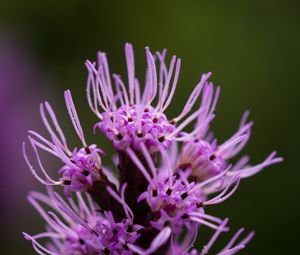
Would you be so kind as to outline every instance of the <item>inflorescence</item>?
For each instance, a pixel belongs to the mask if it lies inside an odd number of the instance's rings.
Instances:
[[[181,60],[173,55],[168,65],[166,58],[166,50],[153,54],[146,48],[147,67],[145,85],[141,86],[135,75],[134,55],[132,45],[127,43],[125,49],[128,78],[127,84],[116,74],[111,75],[105,53],[99,52],[97,62],[86,61],[88,75],[86,92],[89,106],[98,118],[93,131],[99,130],[111,141],[116,152],[113,162],[115,167],[105,167],[101,162],[106,153],[95,144],[87,143],[70,91],[66,90],[64,95],[67,110],[76,133],[81,143],[79,147],[71,148],[50,104],[46,102],[40,105],[40,114],[50,137],[45,137],[34,131],[29,131],[28,139],[37,163],[32,163],[25,143],[23,143],[23,152],[25,160],[35,178],[47,187],[47,195],[32,191],[27,198],[47,223],[45,232],[34,235],[24,233],[24,237],[32,242],[33,247],[38,254],[89,255],[134,255],[163,254],[182,255],[202,255],[207,254],[220,235],[229,230],[228,219],[221,219],[207,213],[207,208],[211,205],[220,204],[234,194],[238,187],[241,179],[254,175],[267,166],[280,162],[282,158],[276,156],[276,152],[271,153],[262,163],[251,167],[248,156],[244,156],[234,164],[229,161],[240,152],[249,140],[252,123],[247,121],[248,111],[243,115],[237,132],[223,144],[218,144],[210,129],[220,91],[219,87],[215,88],[209,80],[211,73],[203,74],[181,111],[176,117],[169,119],[165,112],[170,105],[178,82]],[[226,255],[234,254],[244,248],[255,233],[251,232],[242,239],[237,241],[244,229],[240,229],[218,254]],[[41,151],[49,153],[58,159],[62,166],[57,171],[58,178],[53,178],[46,169],[42,160]],[[200,252],[195,249],[194,245],[200,225],[216,231]],[[59,195],[53,186],[61,186],[64,190],[64,195]],[[184,132],[187,125],[195,125],[191,132]]]

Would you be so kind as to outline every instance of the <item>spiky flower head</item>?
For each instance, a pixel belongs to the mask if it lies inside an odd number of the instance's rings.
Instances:
[[[119,75],[114,74],[112,82],[106,55],[99,51],[98,58],[98,63],[87,61],[86,65],[89,72],[87,91],[88,99],[90,107],[100,120],[96,125],[113,143],[117,150],[124,150],[128,148],[132,148],[138,150],[141,143],[145,144],[150,151],[157,151],[160,146],[168,148],[172,142],[177,138],[180,131],[188,124],[198,116],[197,112],[191,115],[188,115],[200,94],[203,87],[210,76],[210,73],[204,74],[192,93],[181,113],[177,117],[170,119],[165,115],[165,111],[171,103],[177,84],[180,70],[181,60],[175,56],[172,57],[169,65],[165,62],[166,50],[161,53],[152,54],[147,46],[146,51],[147,68],[144,88],[142,91],[139,80],[135,76],[135,66],[133,49],[130,44],[126,44],[125,49],[128,77],[128,90]],[[178,123],[185,118],[187,119],[180,124]]]
[[[71,148],[48,101],[40,105],[40,111],[43,122],[49,134],[49,139],[33,131],[29,131],[28,138],[37,160],[33,165],[24,142],[23,147],[23,154],[32,174],[43,184],[47,186],[48,195],[35,192],[29,194],[28,199],[47,223],[46,232],[34,235],[24,233],[25,239],[30,240],[37,254],[120,255],[146,255],[150,254],[201,255],[207,254],[221,234],[229,230],[228,221],[209,214],[207,208],[212,205],[221,204],[235,193],[242,178],[251,176],[267,166],[281,161],[274,152],[261,163],[255,166],[248,166],[248,156],[242,157],[235,165],[230,164],[230,159],[239,153],[249,139],[252,123],[246,121],[248,113],[243,116],[238,130],[230,139],[219,145],[210,131],[210,124],[214,117],[214,113],[220,89],[214,87],[208,80],[211,74],[204,74],[192,92],[180,114],[174,118],[170,118],[164,113],[172,100],[178,80],[181,61],[174,55],[168,65],[166,59],[166,50],[153,54],[146,47],[146,56],[147,66],[145,84],[143,89],[135,75],[133,48],[130,44],[125,44],[125,52],[128,76],[127,87],[120,76],[110,74],[106,55],[100,51],[98,55],[98,63],[86,61],[86,66],[88,70],[87,95],[89,106],[98,118],[94,128],[101,131],[113,144],[117,154],[113,157],[114,166],[103,166],[102,159],[106,155],[95,143],[87,144],[69,89],[65,93],[65,101],[72,124],[81,143],[79,147]],[[244,230],[240,229],[218,254],[233,254],[243,249],[253,236],[253,231],[240,241],[237,240]],[[41,150],[49,153],[58,159],[62,165],[57,171],[58,179],[52,178],[46,169],[40,155]],[[200,252],[193,248],[201,225],[216,231]],[[191,132],[185,132],[184,128],[195,120],[196,124]],[[55,186],[63,186],[66,198],[55,190]],[[41,239],[47,239],[46,243],[40,242]],[[48,213],[45,208],[51,209]],[[194,110],[198,102],[198,108]]]

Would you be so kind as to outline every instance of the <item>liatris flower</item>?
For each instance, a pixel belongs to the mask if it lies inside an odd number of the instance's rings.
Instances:
[[[89,71],[87,91],[88,99],[90,107],[100,120],[96,125],[113,143],[117,150],[123,150],[129,147],[135,149],[139,149],[139,145],[142,141],[150,151],[156,151],[160,145],[166,148],[175,140],[181,130],[199,115],[199,111],[196,111],[178,126],[175,125],[190,112],[210,74],[204,74],[192,93],[181,113],[170,121],[164,113],[171,103],[177,84],[180,70],[181,60],[173,56],[171,60],[169,68],[165,62],[166,50],[161,53],[157,52],[154,57],[147,46],[146,50],[147,66],[147,71],[144,91],[142,93],[139,82],[135,77],[134,56],[133,50],[131,44],[126,44],[125,47],[126,60],[128,73],[128,92],[125,86],[119,75],[113,74],[116,92],[114,94],[110,76],[107,59],[104,53],[99,52],[98,57],[98,66],[94,63],[87,61],[86,65]],[[159,76],[157,73],[155,62],[155,56],[159,63]],[[152,105],[155,98],[157,98],[157,105]],[[99,110],[99,105],[103,110]]]
[[[245,112],[241,119],[238,131],[229,139],[219,146],[217,143],[217,139],[213,139],[213,134],[208,132],[210,123],[214,117],[214,112],[220,91],[219,87],[216,89],[215,96],[212,82],[204,85],[204,86],[200,108],[204,110],[199,115],[196,123],[193,136],[186,139],[182,149],[179,155],[174,156],[179,159],[177,163],[177,169],[185,170],[186,169],[190,169],[191,173],[189,178],[198,182],[204,181],[212,177],[223,173],[229,166],[229,160],[236,155],[243,149],[250,137],[251,129],[253,122],[247,123],[249,112]],[[223,181],[228,181],[228,177],[238,174],[240,178],[245,178],[253,175],[260,171],[265,167],[282,161],[282,158],[276,158],[276,152],[274,151],[261,163],[255,166],[247,165],[249,161],[249,157],[247,155],[242,157],[224,176]],[[211,192],[215,191],[212,187]]]
[[[45,179],[39,176],[31,165],[26,154],[25,143],[23,145],[23,150],[26,161],[32,172],[37,179],[44,184],[49,185],[63,185],[67,187],[65,192],[74,191],[85,191],[91,187],[94,181],[100,180],[101,170],[101,156],[102,152],[95,144],[88,146],[85,139],[73,102],[70,91],[65,91],[65,99],[70,118],[77,134],[82,143],[83,147],[79,149],[76,148],[71,151],[68,146],[66,139],[61,128],[49,103],[41,104],[40,109],[41,116],[46,127],[51,137],[51,142],[34,131],[29,131],[29,140],[33,148],[37,158],[38,164],[44,175]],[[41,162],[37,148],[47,151],[61,160],[65,165],[58,171],[62,176],[59,181],[54,181],[46,172]],[[51,119],[52,123],[50,123],[46,115],[45,108]],[[52,128],[51,124],[53,125],[55,129]]]
[[[78,148],[70,149],[64,134],[49,103],[42,104],[40,110],[42,119],[50,136],[50,140],[33,131],[29,131],[29,137],[41,174],[37,172],[29,159],[25,144],[22,145],[25,160],[34,176],[43,184],[47,186],[48,195],[32,192],[28,197],[30,202],[47,222],[46,232],[35,235],[24,234],[25,238],[31,241],[36,252],[40,254],[68,254],[88,255],[105,254],[128,255],[169,254],[202,255],[207,254],[221,233],[228,231],[228,219],[223,220],[207,213],[207,206],[220,204],[234,194],[240,183],[241,178],[249,177],[269,165],[280,162],[283,158],[276,158],[274,152],[262,163],[255,166],[247,166],[248,159],[244,157],[233,166],[227,161],[242,149],[249,138],[252,122],[246,123],[247,113],[243,116],[239,129],[234,136],[219,146],[209,131],[219,93],[219,88],[214,92],[212,83],[207,81],[211,73],[203,75],[193,91],[181,113],[177,117],[170,119],[164,113],[171,102],[177,84],[181,60],[173,56],[169,68],[165,62],[166,50],[153,56],[146,47],[147,70],[144,92],[135,76],[133,50],[131,44],[125,44],[125,51],[128,74],[128,92],[124,83],[118,75],[113,75],[113,86],[105,54],[100,52],[98,56],[98,64],[87,61],[86,65],[88,69],[87,94],[90,107],[100,121],[94,125],[113,143],[116,150],[114,159],[115,169],[103,166],[102,161],[105,154],[96,144],[87,144],[69,89],[65,93],[65,102],[73,125],[82,145]],[[60,160],[63,166],[57,171],[59,179],[55,180],[48,174],[39,154],[40,150],[46,151]],[[243,249],[253,236],[252,231],[241,241],[237,241],[244,229],[240,229],[218,254],[233,254]],[[216,232],[200,252],[193,248],[200,225],[213,229]],[[52,186],[63,186],[68,202],[54,190]],[[195,129],[188,134],[182,129],[196,119]],[[200,107],[187,117],[200,96]],[[39,241],[46,238],[48,242],[44,244]],[[50,212],[46,213],[45,207],[50,208]],[[175,74],[171,83],[174,68]],[[155,65],[159,66],[158,72]]]

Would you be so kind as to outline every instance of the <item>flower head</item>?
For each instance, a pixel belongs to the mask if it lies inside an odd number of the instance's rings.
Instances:
[[[25,238],[32,241],[34,249],[39,253],[44,254],[66,254],[70,255],[77,254],[133,254],[129,250],[124,248],[127,244],[135,242],[140,235],[136,232],[142,228],[137,225],[133,225],[130,218],[125,219],[120,222],[115,222],[113,215],[109,212],[102,213],[98,207],[93,202],[90,196],[86,197],[87,203],[80,193],[75,194],[78,202],[72,198],[69,199],[70,203],[66,203],[58,194],[51,191],[48,196],[35,192],[31,193],[28,198],[30,202],[44,218],[48,224],[47,228],[47,232],[32,236],[24,233]],[[46,248],[37,241],[43,238],[50,238],[50,242],[48,242]],[[47,214],[43,208],[42,204],[46,205],[54,211]]]
[[[28,138],[36,156],[38,165],[44,177],[39,176],[30,162],[26,152],[25,142],[23,145],[23,152],[25,160],[34,176],[43,184],[48,185],[63,185],[67,194],[70,194],[70,191],[85,191],[91,188],[93,182],[101,179],[101,158],[102,150],[98,148],[96,144],[87,145],[83,131],[71,96],[71,93],[68,89],[65,93],[65,100],[69,115],[76,132],[81,142],[83,147],[70,150],[63,132],[59,124],[52,108],[48,102],[40,105],[40,111],[43,122],[50,135],[51,139],[50,141],[39,134],[30,130]],[[61,176],[58,181],[53,180],[48,174],[44,167],[39,155],[39,150],[43,150],[51,154],[60,160],[64,164],[58,172]],[[49,122],[46,113],[50,116],[51,122]]]
[[[203,75],[200,81],[195,88],[180,115],[172,119],[168,119],[164,112],[170,104],[178,82],[181,60],[174,56],[172,57],[169,68],[165,61],[166,49],[161,53],[157,52],[154,56],[146,46],[147,68],[144,91],[141,90],[139,81],[135,76],[134,54],[133,49],[131,44],[125,44],[125,51],[128,75],[128,90],[119,75],[113,74],[114,87],[112,83],[107,60],[105,54],[101,52],[98,55],[98,64],[87,61],[86,65],[89,72],[87,87],[88,100],[91,110],[98,116],[100,120],[96,125],[113,143],[117,150],[124,150],[127,148],[139,149],[140,143],[144,143],[150,151],[157,151],[159,146],[169,147],[184,127],[197,117],[197,112],[189,116],[178,127],[177,125],[191,110],[201,92],[202,88],[210,76],[210,73]],[[157,71],[156,62],[158,62],[159,68]],[[154,99],[158,102],[154,105]]]
[[[210,123],[214,118],[214,113],[220,91],[218,86],[215,92],[212,82],[204,85],[200,109],[202,109],[197,119],[193,134],[185,134],[185,139],[183,147],[179,154],[174,156],[180,159],[177,162],[177,170],[190,170],[190,179],[199,182],[204,181],[214,176],[224,173],[223,181],[230,180],[227,178],[237,174],[242,178],[245,178],[253,175],[260,171],[267,166],[283,161],[282,157],[276,157],[276,152],[272,152],[263,162],[255,166],[248,165],[249,158],[247,155],[243,157],[234,165],[232,167],[229,160],[238,154],[246,145],[250,137],[253,122],[247,122],[249,111],[245,112],[242,118],[237,132],[230,138],[222,144],[218,144],[217,139],[213,139],[213,134],[208,132],[209,130]],[[229,171],[225,172],[229,166]]]

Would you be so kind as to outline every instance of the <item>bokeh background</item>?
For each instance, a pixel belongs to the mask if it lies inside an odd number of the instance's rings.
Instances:
[[[269,168],[252,178],[242,182],[238,191],[229,201],[211,209],[211,213],[224,217],[230,216],[233,231],[242,226],[249,230],[256,230],[257,234],[243,254],[296,254],[298,250],[300,208],[299,203],[299,111],[300,78],[299,73],[300,56],[299,15],[299,1],[254,0],[250,1],[79,1],[20,1],[13,0],[0,2],[0,147],[1,171],[0,186],[1,254],[34,254],[30,243],[22,239],[21,231],[32,233],[42,230],[43,222],[34,209],[27,204],[26,195],[30,189],[43,189],[32,176],[23,162],[21,154],[21,143],[26,137],[26,129],[43,130],[38,113],[39,102],[46,100],[52,102],[59,118],[63,120],[67,117],[63,102],[63,91],[67,88],[72,89],[84,128],[89,131],[96,120],[89,110],[85,95],[86,70],[83,63],[87,59],[94,60],[99,49],[107,52],[112,70],[125,75],[123,46],[126,41],[134,44],[140,78],[144,75],[144,47],[149,46],[154,51],[167,47],[170,53],[181,57],[183,63],[179,85],[169,114],[172,115],[179,111],[202,72],[213,71],[213,82],[222,86],[222,91],[213,128],[220,141],[224,140],[236,130],[242,112],[249,109],[255,124],[252,137],[244,152],[251,155],[253,163],[261,162],[274,148],[285,158],[285,162]],[[111,149],[109,143],[91,134],[89,140],[93,140],[107,150]],[[72,135],[70,123],[64,123],[68,134]]]

